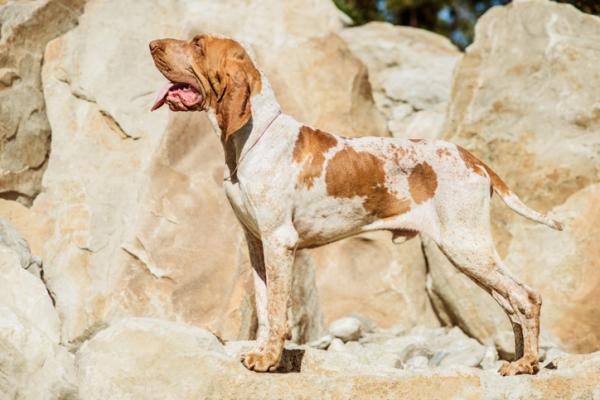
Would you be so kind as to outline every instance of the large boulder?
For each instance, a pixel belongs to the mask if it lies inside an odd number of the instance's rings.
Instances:
[[[149,57],[147,42],[159,37],[189,37],[200,31],[236,36],[251,44],[286,111],[307,123],[348,135],[386,134],[385,124],[372,101],[366,69],[334,32],[342,28],[337,9],[329,2],[319,1],[307,9],[302,1],[233,3],[152,1],[127,3],[110,0],[90,0],[76,28],[47,46],[43,71],[44,91],[53,134],[52,149],[42,192],[32,207],[41,225],[45,279],[54,296],[61,320],[63,340],[76,346],[110,321],[127,316],[153,316],[205,326],[224,338],[252,338],[256,327],[249,262],[243,236],[220,187],[223,174],[222,153],[204,115],[197,113],[170,113],[165,109],[149,114],[154,92],[164,81]],[[296,297],[291,314],[294,338],[299,341],[317,338],[322,329],[313,263],[306,252],[295,266]],[[389,305],[381,300],[371,312],[395,315],[389,323],[410,320],[404,316],[419,314],[411,309],[388,313]],[[415,287],[423,287],[424,265],[418,261]],[[352,299],[351,307],[358,308],[364,302],[362,294]],[[356,254],[358,264],[369,264],[366,254]],[[262,18],[249,17],[248,7]],[[383,260],[381,265],[395,265],[393,260]],[[306,24],[320,28],[302,29]],[[387,279],[384,274],[371,279]],[[373,284],[378,290],[386,284]],[[298,20],[299,8],[304,19]],[[421,295],[415,304],[422,305]]]
[[[63,347],[59,345],[60,333],[60,322],[49,295],[42,281],[25,270],[26,261],[30,256],[27,245],[4,220],[0,220],[0,277],[0,352],[0,398],[47,399],[66,398],[74,393],[74,371],[73,356]]]
[[[362,26],[344,29],[341,34],[353,53],[367,66],[373,91],[373,96],[377,107],[385,116],[388,128],[393,136],[407,138],[437,138],[442,133],[447,105],[451,91],[453,71],[462,54],[446,37],[424,30],[410,27],[396,26],[382,22],[372,22]]]
[[[357,314],[367,317],[379,327],[389,327],[400,324],[407,328],[418,325],[433,326],[439,325],[426,292],[426,267],[419,238],[413,238],[402,244],[393,244],[390,232],[375,232],[351,238],[314,250],[317,263],[317,283],[325,317],[329,321],[351,314]]]
[[[0,26],[2,30],[0,37],[0,196],[30,204],[40,189],[42,176],[45,170],[50,146],[50,127],[47,120],[40,75],[44,49],[47,42],[62,34],[76,24],[78,15],[82,12],[85,0],[44,0],[26,1],[11,0],[5,3],[0,1]]]
[[[573,351],[582,352],[600,350],[600,314],[596,305],[600,290],[599,245],[592,239],[598,234],[597,184],[600,180],[600,77],[597,67],[600,57],[596,44],[600,42],[600,18],[582,13],[570,5],[538,0],[514,2],[506,7],[494,7],[477,22],[475,41],[457,67],[444,137],[465,147],[487,162],[528,205],[543,212],[548,212],[565,223],[565,231],[557,232],[524,219],[511,211],[495,198],[492,209],[493,231],[499,253],[513,273],[543,294],[542,333],[545,340]],[[508,321],[498,306],[479,288],[463,276],[457,276],[448,262],[436,252],[435,246],[427,245],[426,249],[432,278],[430,286],[441,314],[453,319],[466,331],[483,341],[495,341],[499,346],[505,333],[511,331]]]
[[[76,357],[79,391],[81,400],[134,398],[155,399],[241,398],[246,399],[264,399],[267,392],[269,397],[280,399],[319,398],[351,399],[358,398],[408,398],[412,399],[455,398],[467,399],[494,398],[560,399],[571,398],[591,398],[600,385],[600,353],[583,356],[565,356],[557,361],[558,370],[545,369],[536,376],[502,377],[493,370],[484,370],[462,366],[458,363],[443,370],[436,368],[412,371],[385,365],[380,361],[358,357],[347,351],[327,351],[312,349],[305,346],[288,346],[284,355],[282,373],[261,374],[246,370],[239,361],[238,352],[251,343],[229,343],[224,347],[206,330],[175,323],[146,319],[127,319],[100,332],[78,350]],[[458,339],[450,332],[446,336],[431,335],[440,346],[443,339],[455,344]]]

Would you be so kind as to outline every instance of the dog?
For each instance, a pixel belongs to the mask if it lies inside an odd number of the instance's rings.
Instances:
[[[262,372],[275,370],[278,366],[289,331],[286,316],[292,281],[292,267],[296,250],[321,246],[359,233],[378,230],[390,230],[396,243],[419,234],[431,238],[459,271],[465,274],[491,295],[507,314],[514,328],[516,360],[502,365],[499,371],[502,375],[533,374],[538,371],[538,347],[541,300],[539,293],[512,276],[497,253],[490,232],[490,204],[493,191],[513,210],[523,216],[561,231],[560,223],[527,207],[492,169],[461,147],[445,141],[375,137],[346,138],[305,125],[282,112],[266,76],[258,69],[250,47],[228,38],[200,33],[191,40],[163,39],[152,41],[149,45],[154,64],[169,82],[159,93],[152,111],[166,104],[173,111],[206,111],[224,149],[226,166],[224,188],[228,199],[245,232],[253,269],[258,322],[256,348],[242,355],[242,362],[248,369]]]

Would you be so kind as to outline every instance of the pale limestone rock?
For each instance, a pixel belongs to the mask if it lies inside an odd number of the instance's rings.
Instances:
[[[345,317],[332,321],[329,325],[329,333],[345,342],[351,341],[355,341],[359,339],[361,335],[361,323],[358,319],[351,317]]]
[[[316,340],[307,343],[308,346],[311,347],[318,349],[325,350],[329,347],[334,339],[335,338],[331,335],[326,335]]]
[[[543,299],[542,314],[542,329],[558,346],[570,352],[589,352],[600,348],[600,315],[597,301],[600,297],[600,246],[596,240],[600,235],[600,184],[593,184],[573,194],[562,204],[552,209],[552,214],[565,223],[566,229],[562,232],[545,230],[540,226],[526,223],[516,224],[510,228],[512,236],[508,249],[506,261],[513,271],[530,285],[540,291]]]
[[[395,26],[382,22],[372,22],[362,26],[344,29],[341,35],[352,51],[367,67],[376,105],[386,118],[389,130],[395,137],[412,138],[437,138],[442,133],[447,103],[450,97],[453,71],[462,54],[448,39],[440,35],[424,30],[408,27]]]
[[[32,260],[31,253],[28,244],[15,227],[3,218],[0,218],[0,247],[4,247],[13,251],[18,257],[20,266],[25,269],[31,264]]]
[[[59,344],[60,323],[55,309],[42,281],[28,273],[21,264],[19,253],[1,243],[0,251],[0,323],[0,397],[37,400],[66,398],[74,393],[74,373],[73,356]]]
[[[50,147],[50,129],[47,118],[41,84],[40,74],[44,48],[48,42],[73,27],[82,11],[85,0],[43,0],[25,1],[10,0],[0,8],[0,182],[0,196],[11,199],[15,199],[27,204],[38,194]]]
[[[409,370],[420,370],[427,369],[428,367],[429,361],[428,357],[422,355],[418,355],[408,360],[405,365],[405,368]]]
[[[332,351],[337,352],[346,350],[346,347],[343,341],[344,340],[342,340],[338,338],[334,338],[331,342],[328,348],[328,351]]]
[[[142,269],[121,249],[135,220],[135,212],[139,207],[138,193],[146,179],[145,172],[168,122],[166,116],[148,113],[154,88],[162,82],[151,63],[145,43],[157,36],[177,35],[179,30],[165,18],[170,7],[153,2],[119,3],[97,1],[89,3],[76,28],[47,46],[42,74],[49,121],[53,131],[51,155],[43,183],[45,191],[36,198],[33,209],[40,217],[40,223],[47,225],[43,254],[46,280],[50,289],[55,295],[57,308],[62,321],[62,338],[67,343],[91,334],[105,319],[111,302],[121,302],[128,292],[114,292],[124,283],[124,273],[132,274]],[[158,292],[151,298],[138,297],[136,305],[152,302],[160,308],[165,308]]]
[[[270,79],[283,110],[303,122],[323,130],[347,136],[362,136],[369,135],[386,136],[387,132],[384,119],[373,103],[372,91],[365,66],[352,54],[343,40],[334,33],[324,37],[316,37],[303,43],[274,48],[261,43],[255,45],[260,65]]]
[[[415,238],[401,244],[392,243],[390,234],[386,232],[376,232],[358,236],[317,249],[313,251],[317,262],[317,284],[325,318],[329,322],[348,315],[363,315],[369,317],[378,327],[387,328],[398,324],[408,329],[418,324],[433,327],[439,325],[425,290],[426,267],[422,253],[420,240]]]
[[[42,254],[43,244],[48,234],[43,230],[48,227],[43,222],[43,218],[37,215],[35,211],[22,205],[18,202],[9,200],[0,199],[0,215],[7,221],[14,226],[27,243],[30,249],[31,253],[37,257]]]
[[[500,366],[497,365],[499,358],[498,352],[494,346],[486,346],[484,355],[480,363],[480,367],[483,369],[493,369],[498,370]]]
[[[600,179],[600,143],[597,133],[600,126],[600,78],[595,67],[600,61],[597,45],[600,41],[600,18],[581,13],[572,6],[548,1],[520,1],[504,7],[494,7],[477,22],[476,38],[457,67],[444,138],[464,146],[490,165],[528,205],[543,212],[550,210],[552,215],[567,224],[564,232],[557,232],[523,219],[504,206],[498,199],[494,200],[492,210],[493,232],[499,253],[512,272],[542,294],[542,333],[549,341],[570,351],[586,352],[600,349],[600,316],[594,303],[600,295],[599,246],[589,238],[598,237],[597,183]],[[448,323],[456,323],[470,335],[487,343],[495,343],[507,356],[512,350],[512,330],[506,317],[490,296],[462,275],[458,274],[430,242],[425,248],[430,267],[432,299],[440,316]]]
[[[600,383],[600,353],[568,357],[559,362],[557,370],[542,370],[537,376],[501,377],[495,372],[457,366],[446,370],[422,368],[417,371],[407,371],[389,367],[359,363],[349,351],[335,352],[318,350],[303,346],[288,345],[284,357],[285,371],[294,373],[272,374],[255,373],[245,369],[237,358],[241,349],[251,343],[228,342],[225,349],[206,331],[192,326],[144,318],[124,320],[100,332],[80,348],[76,355],[79,390],[81,400],[132,398],[157,399],[233,398],[264,399],[268,390],[268,397],[282,399],[309,398],[393,398],[399,396],[414,399],[449,398],[473,399],[486,398],[520,398],[545,399],[589,398]]]
[[[468,337],[458,328],[446,329],[448,328],[430,328],[416,327],[407,332],[396,335],[389,335],[385,338],[377,335],[378,332],[366,335],[360,343],[364,346],[353,353],[359,362],[371,365],[380,365],[386,367],[403,368],[410,369],[421,364],[423,360],[414,360],[412,365],[409,360],[419,357],[427,357],[429,367],[438,367],[451,368],[456,366],[473,367],[480,367],[486,352],[486,348],[473,339]]]

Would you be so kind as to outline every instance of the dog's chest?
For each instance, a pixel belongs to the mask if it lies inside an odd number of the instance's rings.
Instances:
[[[224,181],[224,187],[225,193],[236,216],[242,225],[255,234],[258,234],[258,230],[255,216],[252,207],[244,193],[239,182],[233,183],[229,181]]]

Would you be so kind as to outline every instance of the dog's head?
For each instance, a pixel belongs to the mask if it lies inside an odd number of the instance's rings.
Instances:
[[[250,97],[260,92],[261,88],[260,74],[242,45],[231,39],[201,34],[189,41],[173,39],[165,39],[155,40],[150,43],[150,50],[156,67],[170,81],[159,93],[156,101],[152,108],[152,112],[166,103],[172,111],[196,111],[211,110],[216,113],[217,121],[225,140],[248,122],[252,114]]]

